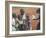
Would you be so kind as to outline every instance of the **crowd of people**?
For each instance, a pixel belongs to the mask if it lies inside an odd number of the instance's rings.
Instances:
[[[32,23],[28,21],[30,21],[28,14],[27,16],[23,9],[20,9],[20,14],[17,16],[14,12],[12,15],[12,24],[13,30],[17,31],[15,30],[19,31],[28,30],[30,30],[31,26],[30,23]],[[37,26],[37,30],[40,29],[40,9],[39,9],[36,11],[38,16],[36,19],[32,19],[35,20],[39,20],[39,22]]]

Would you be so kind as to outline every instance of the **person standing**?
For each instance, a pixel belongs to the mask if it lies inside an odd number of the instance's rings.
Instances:
[[[15,18],[16,20],[16,14],[14,12],[12,15],[12,28],[13,26],[12,30],[16,30],[15,26],[16,22]]]
[[[19,24],[18,28],[20,29],[18,30],[26,30],[26,26],[25,22],[26,18],[26,14],[25,14],[23,9],[20,9],[20,15],[18,15]]]
[[[37,25],[37,30],[40,30],[40,8],[35,12],[37,12],[37,16],[38,16],[37,20],[39,21]]]

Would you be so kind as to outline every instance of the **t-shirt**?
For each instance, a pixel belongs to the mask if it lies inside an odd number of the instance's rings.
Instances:
[[[12,25],[15,25],[15,19],[13,17],[12,21]]]

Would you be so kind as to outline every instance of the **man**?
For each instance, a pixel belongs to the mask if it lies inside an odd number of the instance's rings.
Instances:
[[[33,20],[37,20],[37,26],[36,30],[40,30],[40,9],[39,7],[36,11],[36,14],[38,15],[34,16],[33,14]]]
[[[19,30],[18,26],[19,22],[17,21],[19,21],[15,13],[13,13],[12,16],[12,24],[13,30],[18,31]]]
[[[25,14],[23,9],[20,9],[20,15],[18,15],[19,24],[18,28],[20,29],[18,30],[26,30],[26,23],[25,25],[26,18],[26,14]]]
[[[40,9],[41,8],[37,9],[36,14],[37,12],[37,14],[35,19],[32,20],[37,20],[37,28],[35,29],[40,30]]]
[[[16,22],[15,18],[16,20],[16,14],[14,12],[12,15],[12,28],[13,26],[12,30],[16,30],[15,26]]]

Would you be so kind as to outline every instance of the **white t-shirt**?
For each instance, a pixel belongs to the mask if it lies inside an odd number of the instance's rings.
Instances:
[[[26,15],[25,12],[22,18],[23,20],[26,19]]]
[[[13,17],[12,21],[12,25],[15,25],[15,19]]]

